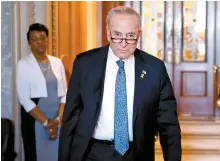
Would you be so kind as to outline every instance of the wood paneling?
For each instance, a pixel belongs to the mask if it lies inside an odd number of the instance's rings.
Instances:
[[[181,96],[190,97],[196,97],[207,96],[207,72],[203,71],[205,72],[199,71],[200,72],[194,71],[182,71],[181,74]]]
[[[70,56],[64,55],[63,55],[60,57],[64,65],[66,76],[67,84],[69,84],[70,77],[72,72],[72,67],[73,59],[70,59]]]
[[[207,18],[206,25],[202,27],[205,28],[205,32],[206,38],[204,49],[205,54],[207,58],[206,61],[199,61],[195,59],[191,61],[184,61],[184,52],[186,43],[185,38],[183,32],[185,28],[184,25],[187,20],[187,16],[184,16],[185,11],[184,8],[185,2],[174,2],[174,7],[175,13],[173,26],[175,35],[175,38],[173,38],[174,49],[174,58],[178,60],[173,65],[173,75],[172,79],[174,80],[173,85],[178,105],[178,114],[186,116],[211,116],[215,115],[214,108],[214,85],[213,87],[214,79],[213,67],[214,63],[214,40],[213,35],[215,35],[214,30],[214,20],[215,16],[213,10],[215,6],[213,2],[206,2],[207,10],[206,14]],[[188,3],[195,5],[194,4],[198,5],[201,2],[191,2]],[[195,14],[196,13],[202,12],[200,7],[198,10],[194,10]],[[196,22],[203,21],[202,17],[198,17]],[[198,44],[192,44],[195,48]],[[191,22],[190,19],[189,17],[189,22]],[[176,32],[178,33],[176,36]]]
[[[88,25],[87,22],[87,2],[66,2],[62,1],[64,2],[58,2],[58,36],[58,42],[59,49],[58,54],[59,56],[64,55],[69,55],[70,57],[74,57],[80,53],[86,50],[87,50],[87,39],[91,39],[87,37],[87,27],[89,27],[89,23]],[[96,37],[95,39],[90,41],[96,41]],[[92,18],[92,14],[90,14],[91,16]]]
[[[75,2],[65,1],[59,2],[53,2],[49,3],[51,19],[50,26],[50,54],[58,57],[62,59],[66,71],[67,79],[68,81],[72,71],[72,65],[75,58],[78,54],[85,51],[96,47],[96,7],[96,2],[86,2],[79,1]]]
[[[69,36],[71,37],[70,39],[70,43],[71,55],[78,55],[76,54],[80,53],[81,50],[80,43],[81,45],[80,40],[80,28],[81,28],[79,24],[80,20],[80,16],[76,16],[79,15],[80,15],[80,9],[79,4],[80,6],[79,2],[75,2],[73,0],[70,4],[71,6],[70,19],[73,19],[74,16],[74,20],[69,22],[71,23],[71,28]]]
[[[50,41],[49,54],[56,56],[61,58],[67,73],[67,80],[69,80],[68,76],[69,77],[72,71],[72,64],[76,56],[80,53],[93,48],[97,47],[97,32],[101,32],[102,36],[102,44],[107,44],[108,42],[106,36],[106,18],[107,14],[112,7],[116,6],[123,5],[124,2],[109,1],[107,2],[101,2],[101,7],[99,11],[97,11],[97,2],[93,1],[61,1],[57,2],[53,1],[48,3],[49,10],[48,8],[50,18],[49,27],[50,31],[49,38]],[[102,14],[102,27],[101,31],[97,31],[97,14]]]
[[[70,2],[58,2],[58,24],[57,28],[58,32],[58,56],[63,55],[71,55],[70,51],[70,39],[71,37],[69,35],[71,28],[70,23],[72,20],[70,18],[70,11],[71,13],[70,6]]]

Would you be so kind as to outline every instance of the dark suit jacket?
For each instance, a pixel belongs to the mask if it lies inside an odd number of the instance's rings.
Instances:
[[[164,63],[160,60],[136,48],[135,54],[135,84],[133,114],[133,130],[134,140],[133,144],[134,150],[134,161],[154,161],[154,137],[155,131],[159,132],[161,146],[162,146],[165,161],[181,161],[181,131],[177,117],[176,102],[170,81]],[[67,99],[65,107],[59,141],[59,161],[81,161],[90,141],[95,128],[100,111],[103,91],[106,63],[109,46],[106,46],[94,49],[81,54],[76,57],[73,67],[73,71],[67,93]],[[146,73],[143,78],[140,77],[144,69]]]

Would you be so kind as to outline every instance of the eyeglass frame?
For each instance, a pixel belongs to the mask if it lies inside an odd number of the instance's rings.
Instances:
[[[116,38],[112,37],[112,35],[111,31],[109,31],[111,36],[110,38],[113,43],[119,43],[119,44],[123,42],[124,39],[126,43],[129,44],[135,44],[138,40],[138,38],[134,39],[120,38]],[[133,43],[128,43],[127,41],[129,40],[135,40],[135,42]],[[115,42],[112,40],[116,40],[114,39],[121,40],[120,42]]]

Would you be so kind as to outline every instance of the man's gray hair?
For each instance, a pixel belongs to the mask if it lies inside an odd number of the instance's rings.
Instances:
[[[111,9],[108,13],[106,20],[107,27],[109,24],[110,20],[114,14],[123,14],[132,15],[136,16],[139,20],[139,24],[140,26],[138,27],[141,27],[141,21],[140,14],[134,9],[130,7],[124,6],[117,6],[119,7],[115,7]]]

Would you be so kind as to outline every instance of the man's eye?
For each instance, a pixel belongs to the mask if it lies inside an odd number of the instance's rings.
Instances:
[[[128,38],[134,38],[134,35],[128,35]]]
[[[117,33],[115,33],[116,38],[117,37],[121,37],[121,34]]]

